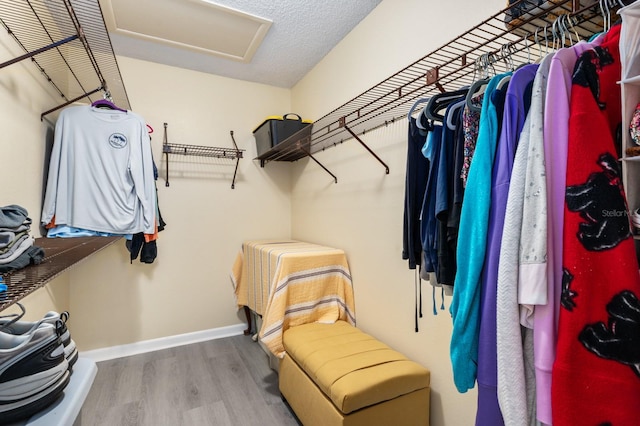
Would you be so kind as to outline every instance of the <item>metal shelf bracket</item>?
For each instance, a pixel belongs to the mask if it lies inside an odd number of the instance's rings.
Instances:
[[[334,178],[334,183],[338,184],[338,180],[336,176],[330,171],[312,155],[308,150],[301,146],[300,145],[299,149],[315,162],[330,175]]]
[[[385,170],[386,174],[389,174],[389,168],[387,164],[365,144],[347,125],[344,125],[344,127],[351,135],[354,138],[364,147],[365,147],[370,154],[379,162],[385,167]]]

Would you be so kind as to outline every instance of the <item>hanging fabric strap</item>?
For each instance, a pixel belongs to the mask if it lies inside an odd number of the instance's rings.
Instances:
[[[419,291],[421,292],[419,284],[418,267],[413,270],[415,271],[414,276],[414,295],[416,299],[415,302],[415,330],[416,334],[419,330],[418,321],[418,297]],[[421,307],[420,310],[420,317],[422,316],[421,311]],[[421,295],[420,298],[421,300]]]
[[[423,317],[422,308],[423,303],[422,302],[422,281],[419,277],[419,273],[418,275],[418,279],[419,293],[419,317],[421,318]]]

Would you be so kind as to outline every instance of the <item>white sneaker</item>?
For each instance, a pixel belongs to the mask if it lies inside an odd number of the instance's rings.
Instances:
[[[64,354],[64,348],[60,338],[62,320],[57,327],[44,322],[31,332],[19,335],[0,332],[0,417],[3,423],[8,423],[29,417],[55,401],[69,382],[69,366]]]
[[[23,312],[12,318],[8,317],[0,317],[0,332],[16,335],[21,335],[31,333],[43,324],[49,324],[55,327],[60,326],[60,337],[64,346],[65,356],[71,368],[78,358],[78,351],[75,343],[71,338],[70,333],[66,326],[66,322],[69,317],[69,313],[65,311],[59,314],[53,311],[48,312],[41,320],[32,322],[18,320],[24,315],[24,308],[20,305]],[[62,324],[57,324],[59,320]]]

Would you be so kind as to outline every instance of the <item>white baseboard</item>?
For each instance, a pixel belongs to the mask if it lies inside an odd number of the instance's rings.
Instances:
[[[239,324],[231,326],[223,327],[171,336],[111,347],[80,352],[80,356],[98,362],[170,348],[195,343],[243,334],[247,324]]]

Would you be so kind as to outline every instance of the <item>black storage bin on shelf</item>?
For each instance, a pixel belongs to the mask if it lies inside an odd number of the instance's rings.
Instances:
[[[253,131],[256,142],[257,152],[258,158],[264,157],[273,148],[293,135],[304,129],[310,134],[311,126],[311,121],[302,119],[299,115],[290,113],[282,116],[270,116]],[[287,152],[276,159],[287,161],[293,157]],[[306,131],[301,134],[300,140],[308,136]],[[294,149],[287,149],[288,152]]]

